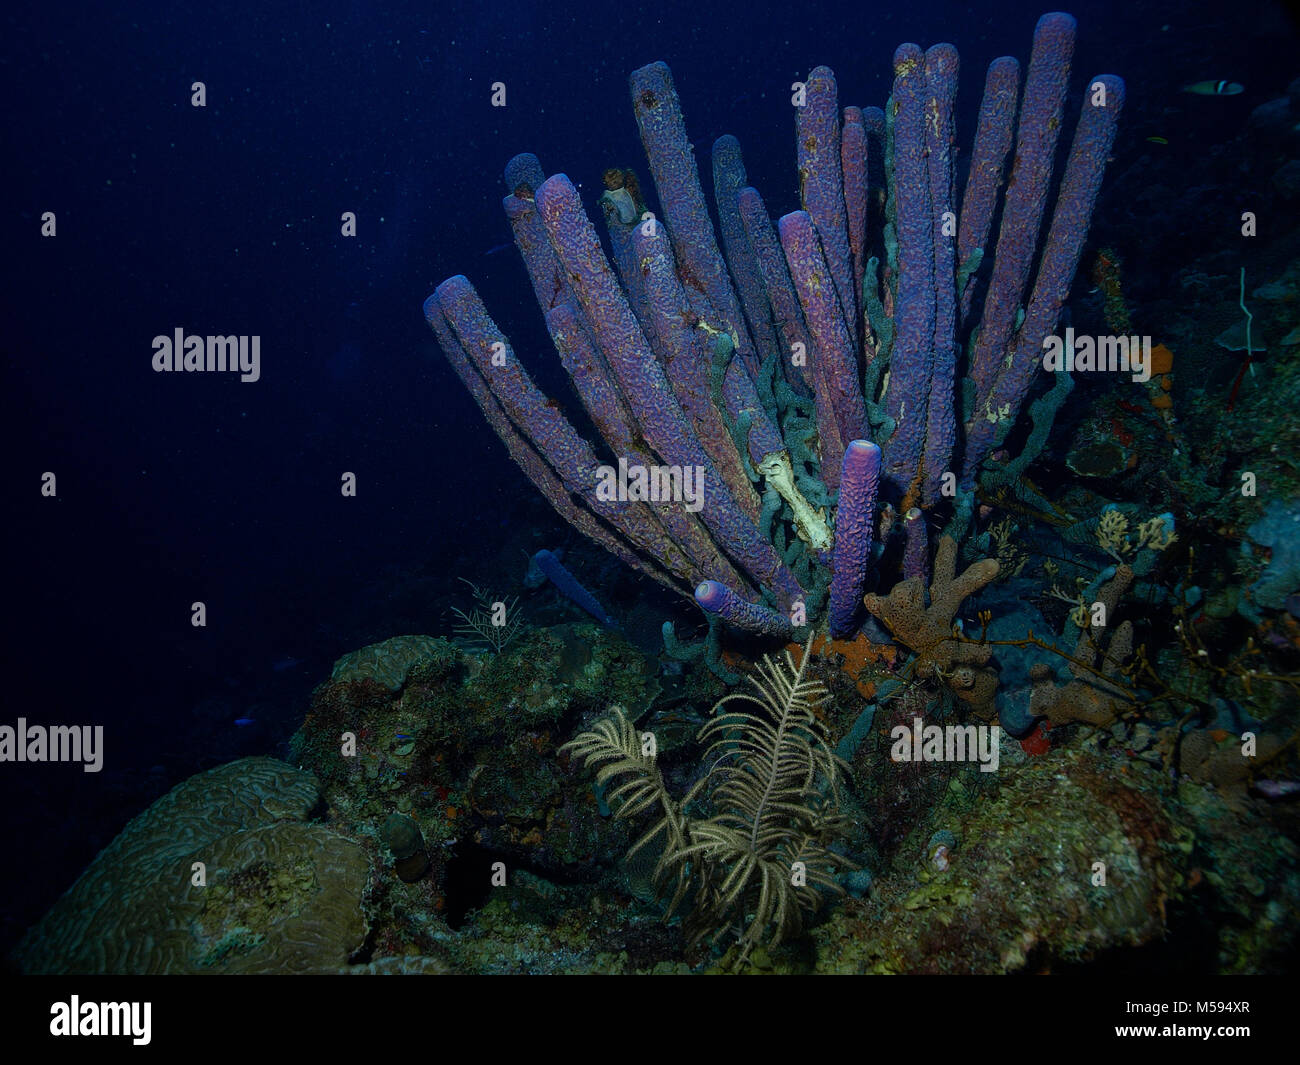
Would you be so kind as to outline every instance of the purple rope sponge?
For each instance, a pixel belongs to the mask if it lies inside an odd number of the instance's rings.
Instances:
[[[532,561],[537,567],[555,586],[562,594],[580,607],[605,627],[616,628],[616,623],[612,616],[607,613],[598,601],[559,560],[552,552],[543,548],[534,555]]]

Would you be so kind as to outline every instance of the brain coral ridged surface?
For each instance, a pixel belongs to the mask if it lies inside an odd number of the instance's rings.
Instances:
[[[319,797],[315,777],[272,758],[248,758],[201,773],[182,783],[129,823],[23,940],[14,955],[21,970],[31,973],[145,973],[306,972],[338,969],[363,942],[368,927],[361,906],[369,872],[366,854],[354,843],[318,825],[303,823]],[[194,862],[205,863],[206,887],[192,884]]]
[[[330,680],[336,682],[369,679],[374,680],[393,691],[401,689],[412,666],[431,660],[456,660],[458,656],[454,647],[443,639],[420,635],[408,635],[396,637],[364,647],[341,658],[335,663]]]

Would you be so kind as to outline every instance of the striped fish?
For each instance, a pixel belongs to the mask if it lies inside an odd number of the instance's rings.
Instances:
[[[1227,81],[1210,81],[1206,80],[1185,86],[1181,91],[1201,95],[1235,95],[1244,92],[1244,86],[1239,83]]]

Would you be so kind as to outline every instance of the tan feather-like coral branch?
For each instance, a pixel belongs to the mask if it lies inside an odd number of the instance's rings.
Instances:
[[[669,795],[654,759],[642,754],[641,737],[620,709],[561,748],[589,767],[596,767],[598,784],[628,777],[606,796],[618,817],[634,816],[658,804],[663,813],[632,848],[632,854],[665,831],[668,836],[655,874],[672,914],[694,887],[694,905],[684,924],[690,942],[716,942],[729,932],[738,936],[737,960],[744,960],[757,944],[774,945],[800,931],[805,916],[820,908],[823,891],[841,892],[834,875],[851,864],[828,848],[842,826],[838,811],[840,761],[833,753],[813,712],[829,695],[823,686],[806,678],[811,640],[798,664],[787,650],[783,660],[766,656],[749,679],[753,691],[730,693],[713,706],[715,717],[701,729],[698,739],[708,742],[703,761],[709,767],[679,804]],[[712,816],[694,818],[686,812],[700,803]]]

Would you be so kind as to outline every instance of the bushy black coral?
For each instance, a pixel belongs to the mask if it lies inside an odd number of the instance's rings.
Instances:
[[[618,817],[631,817],[656,807],[663,813],[630,849],[629,856],[656,840],[664,846],[655,874],[670,914],[690,895],[694,902],[684,924],[690,943],[716,942],[729,932],[736,934],[741,960],[757,945],[773,946],[801,930],[805,916],[819,909],[823,891],[841,892],[834,873],[850,864],[828,848],[839,830],[839,760],[830,749],[814,711],[828,696],[822,685],[804,678],[810,650],[806,647],[798,667],[788,650],[783,659],[766,657],[748,680],[754,691],[728,694],[713,707],[715,717],[701,729],[699,740],[708,742],[703,775],[679,803],[668,793],[650,747],[620,709],[561,748],[597,771],[597,784],[613,784],[606,797]]]

